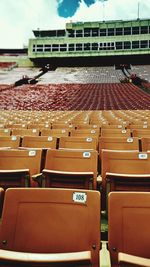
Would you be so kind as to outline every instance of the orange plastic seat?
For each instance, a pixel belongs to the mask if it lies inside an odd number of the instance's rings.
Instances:
[[[145,152],[149,150],[150,150],[150,137],[142,137],[141,139],[141,143],[142,151],[146,151]]]
[[[102,171],[101,169],[102,181],[103,201],[105,202],[104,200],[106,196],[106,185],[108,182],[110,186],[109,190],[112,191],[150,191],[150,152],[145,153],[143,152],[136,151],[130,150],[131,151],[111,150],[104,150],[106,149],[102,150]]]
[[[82,129],[72,130],[70,131],[70,135],[73,137],[82,137],[89,138],[87,137],[97,138],[97,139],[99,138],[99,134],[100,130],[96,128],[96,129],[94,128],[92,129]]]
[[[112,192],[109,194],[108,213],[108,222],[109,226],[108,239],[108,248],[110,253],[111,263],[111,267],[123,267],[130,266],[134,267],[143,266],[150,266],[150,251],[149,249],[150,231],[149,223],[150,219],[150,192]]]
[[[59,138],[62,136],[69,136],[69,129],[42,129],[41,132],[41,136],[51,136]]]
[[[22,129],[27,129],[27,124],[10,124],[6,125],[7,128],[14,129],[19,129],[24,128]]]
[[[8,189],[5,194],[4,207],[2,217],[2,222],[0,226],[0,266],[17,266],[21,267],[26,266],[42,266],[46,267],[53,266],[88,266],[99,267],[100,235],[100,194],[96,191],[85,190],[57,189],[22,188],[20,189]]]
[[[30,176],[40,173],[41,162],[42,150],[32,150],[34,149],[27,150],[7,149],[0,149],[0,186],[6,189],[9,187],[18,187],[33,186],[34,184]]]
[[[3,128],[5,129],[0,129],[0,136],[10,136],[11,134],[11,129],[9,129]]]
[[[42,171],[43,175],[43,180],[38,180],[40,186],[53,187],[61,187],[74,188],[97,189],[97,159],[98,155],[97,151],[93,150],[78,150],[52,149],[47,151],[45,166],[44,170]]]
[[[114,129],[116,128],[112,129],[106,128],[107,129],[102,128],[101,131],[101,136],[104,137],[115,137],[119,138],[122,137],[126,138],[124,137],[128,138],[132,136],[131,135],[130,129]]]
[[[0,136],[0,147],[5,147],[14,148],[18,148],[20,145],[21,140],[20,136],[16,136],[12,135],[13,136]]]
[[[95,149],[96,151],[97,147],[97,142],[96,138],[88,137],[90,138],[80,137],[74,137],[70,136],[68,137],[61,137],[59,141],[59,148],[63,148],[78,149]]]
[[[17,128],[19,129],[15,128],[13,129],[12,130],[12,135],[27,136],[39,136],[39,130],[37,129],[27,129],[21,128],[23,129]]]
[[[119,137],[100,137],[99,140],[99,154],[101,159],[101,153],[102,149],[119,150],[139,150],[139,140],[138,138],[134,138],[130,137],[129,138]]]
[[[149,137],[150,139],[150,128],[145,128],[147,129],[133,129],[132,133],[133,137],[140,137],[138,138],[145,137]]]
[[[55,150],[57,142],[57,138],[56,137],[46,136],[24,136],[22,139],[22,147],[39,148],[47,149],[50,148],[54,148]]]

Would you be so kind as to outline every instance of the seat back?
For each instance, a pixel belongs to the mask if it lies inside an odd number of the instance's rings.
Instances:
[[[138,138],[134,138],[130,137],[129,138],[119,137],[120,138],[114,137],[100,137],[99,142],[99,154],[101,159],[101,153],[102,149],[119,150],[139,150],[139,140]]]
[[[150,137],[142,137],[141,139],[141,143],[142,151],[146,151],[150,150]]]
[[[112,192],[109,194],[108,211],[108,221],[109,225],[108,240],[108,244],[112,262],[112,266],[119,266],[118,261],[118,253],[121,252],[129,254],[146,258],[150,258],[149,248],[150,232],[149,222],[150,220],[150,192]]]
[[[39,148],[54,148],[55,150],[57,142],[57,138],[56,137],[46,136],[24,136],[22,140],[22,147]]]
[[[0,136],[10,136],[11,134],[11,129],[3,128],[5,129],[0,129]]]
[[[136,190],[147,191],[150,189],[150,152],[144,153],[137,151],[129,150],[131,151],[113,150],[104,150],[106,149],[102,150],[102,162],[101,166],[102,182],[103,198],[105,198],[106,194],[106,179],[109,179],[110,185],[110,190],[114,191],[115,190],[125,190],[132,191]],[[145,179],[144,181],[144,175],[148,175]]]
[[[54,137],[60,138],[62,136],[69,136],[69,129],[63,128],[65,129],[42,129],[41,132],[41,136],[54,136],[52,137],[56,136]]]
[[[27,129],[27,124],[13,124],[15,123],[6,125],[7,128],[14,129],[21,129],[22,128]]]
[[[101,131],[101,136],[104,137],[118,137],[116,138],[121,137],[122,137],[126,138],[124,137],[128,138],[132,136],[131,135],[130,129],[106,129],[102,128]]]
[[[15,128],[13,129],[12,130],[12,135],[27,136],[39,136],[39,130],[37,129],[27,129],[21,128],[23,129],[17,128],[19,129]]]
[[[1,148],[0,153],[0,170],[12,170],[29,169],[30,171],[31,176],[40,172],[40,164],[42,151],[40,149],[38,150],[30,149],[32,150],[19,150],[15,149],[9,150],[2,150]]]
[[[69,189],[41,189],[21,188],[19,189],[9,189],[6,191],[3,210],[2,219],[0,239],[1,249],[23,252],[40,253],[65,253],[74,252],[91,251],[92,263],[92,267],[99,267],[100,233],[100,194],[96,191],[91,191],[79,190],[77,191]]]
[[[20,142],[21,140],[20,136],[16,136],[12,135],[13,136],[0,136],[0,147],[4,147],[17,148],[20,146]]]
[[[97,160],[98,154],[96,150],[70,150],[58,149],[60,150],[54,149],[56,150],[52,149],[47,151],[45,166],[45,169],[62,172],[70,172],[75,173],[80,172],[80,175],[82,175],[82,172],[92,172],[94,177],[92,182],[93,184],[93,189],[96,189],[97,168]]]
[[[61,137],[59,141],[59,148],[63,148],[80,149],[95,149],[96,151],[97,147],[97,142],[96,138],[90,138],[92,137],[87,138],[83,137],[74,137],[68,136],[70,137]]]
[[[42,150],[32,150],[34,149],[28,150],[18,150],[14,149],[8,150],[10,149],[5,150],[1,149],[0,152],[0,182],[1,186],[5,188],[12,187],[16,186],[16,176],[21,177],[24,170],[24,173],[30,173],[30,175],[34,175],[35,174],[40,173]],[[21,186],[25,186],[26,185],[25,176],[23,179],[23,185],[21,181],[20,187]],[[27,184],[31,184],[32,186],[32,180],[27,179],[29,180]]]
[[[138,138],[145,137],[150,137],[150,129],[148,128],[144,128],[146,129],[133,129],[132,133],[133,137],[140,137]]]
[[[52,123],[52,129],[73,129],[76,127],[74,125],[67,123]]]

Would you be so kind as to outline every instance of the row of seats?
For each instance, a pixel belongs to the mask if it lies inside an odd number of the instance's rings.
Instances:
[[[19,87],[15,88],[7,88],[1,91],[0,97],[1,109],[4,110],[9,110],[13,109],[18,110],[25,110],[46,111],[53,110],[51,111],[66,110],[72,111],[97,110],[131,110],[140,109],[142,110],[149,109],[150,96],[142,90],[136,86],[132,84],[126,83],[128,84],[118,83],[109,84],[102,83],[104,84],[62,84],[56,84],[42,85],[38,84],[34,85],[23,85]]]
[[[54,187],[87,189],[100,190],[102,194],[102,209],[105,210],[107,206],[107,192],[112,191],[150,191],[150,151],[144,152],[140,152],[137,150],[118,150],[102,149],[101,153],[98,161],[98,152],[93,149],[68,149],[64,148],[58,149],[49,149],[45,150],[32,148],[23,147],[22,149],[18,149],[0,148],[0,184],[5,190],[9,187]]]
[[[102,137],[91,137],[91,135],[88,137],[81,135],[81,137],[79,136],[64,136],[63,135],[58,138],[55,136],[24,136],[22,137],[18,135],[17,136],[13,135],[9,136],[0,136],[0,147],[15,148],[19,148],[23,147],[28,148],[34,148],[51,149],[61,148],[76,149],[94,149],[98,151],[100,155],[100,159],[101,157],[101,153],[102,149],[129,150],[147,151],[150,150],[150,136],[142,137],[141,138],[135,137],[119,137],[121,136],[115,137]]]
[[[45,125],[52,127],[57,124],[68,125],[70,124],[75,126],[81,124],[85,126],[90,125],[97,125],[102,127],[112,125],[117,125],[123,127],[140,125],[143,126],[150,124],[150,114],[149,110],[101,110],[95,111],[91,110],[83,111],[70,111],[66,110],[56,111],[36,111],[10,110],[12,111],[6,110],[1,110],[0,119],[0,125],[11,125],[18,124],[22,125],[41,124],[45,127]],[[34,128],[40,128],[35,126],[34,126]]]
[[[100,231],[101,215],[100,200],[101,196],[99,192],[87,190],[60,189],[15,189],[10,188],[5,192],[4,205],[0,230],[0,266],[17,266],[21,267],[28,266],[37,266],[42,267],[55,266],[59,267],[66,266],[72,267],[85,266],[100,267],[109,266],[113,267],[140,266],[150,266],[149,243],[150,230],[149,225],[150,193],[126,192],[113,192],[108,195],[108,222],[109,226],[108,251],[105,243],[101,241]],[[3,196],[3,191],[1,188],[0,193]]]
[[[150,137],[150,128],[137,128],[132,130],[128,129],[109,128],[95,129],[97,128],[81,129],[71,129],[64,128],[52,129],[42,128],[41,130],[37,128],[29,129],[20,128],[4,129],[0,128],[0,136],[11,136],[9,135],[15,136],[19,135],[20,136],[51,136],[59,138],[62,136],[83,137],[87,138],[90,137],[99,139],[99,137],[115,137],[119,138],[124,137],[124,138],[135,137],[140,137],[138,138],[145,137]]]
[[[148,120],[149,121],[142,122],[138,122],[134,124],[132,124],[128,122],[126,122],[118,124],[99,124],[91,124],[80,122],[77,123],[79,124],[63,123],[64,122],[56,123],[46,122],[38,123],[34,122],[30,123],[23,123],[19,124],[15,123],[8,123],[4,122],[0,124],[0,129],[6,129],[4,128],[13,129],[41,129],[39,130],[46,129],[51,130],[51,129],[55,130],[57,129],[61,129],[76,130],[74,129],[81,130],[90,130],[95,129],[100,131],[106,129],[123,129],[121,130],[128,129],[134,130],[139,129],[150,129],[149,123],[150,121]]]

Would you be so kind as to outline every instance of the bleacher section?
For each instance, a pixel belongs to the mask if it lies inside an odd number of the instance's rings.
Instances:
[[[115,83],[111,84],[107,83],[101,84],[79,84],[67,84],[33,85],[23,85],[19,87],[15,88],[5,87],[7,89],[1,91],[0,100],[0,108],[3,110],[8,110],[12,109],[19,110],[41,110],[45,111],[52,110],[118,110],[132,110],[143,109],[141,110],[149,109],[150,101],[150,96],[136,86],[128,83],[126,84]],[[4,87],[2,85],[2,90]]]
[[[131,82],[125,83],[120,83],[120,79],[124,79],[123,72],[112,67],[91,68],[59,68],[54,71],[49,71],[41,77],[36,85],[27,84],[15,87],[13,83],[23,75],[34,77],[39,70],[15,68],[11,71],[1,72],[0,99],[0,216],[2,211],[2,223],[0,227],[0,266],[16,266],[41,267],[54,266],[58,267],[67,266],[71,267],[84,266],[100,267],[138,266],[138,255],[141,266],[149,266],[149,207],[150,187],[150,95]],[[145,73],[150,73],[149,66],[131,68],[131,74],[136,70],[137,75],[143,77]],[[139,241],[148,247],[141,252],[142,245],[138,246]],[[133,265],[125,265],[132,260]],[[125,247],[120,244],[124,241]],[[145,230],[147,234],[141,234]],[[28,219],[26,224],[24,218]],[[124,221],[122,227],[120,222]],[[129,202],[125,197],[129,197]],[[108,251],[106,246],[108,242]]]
[[[12,70],[13,68],[17,67],[17,63],[15,62],[0,62],[0,69],[8,70]]]

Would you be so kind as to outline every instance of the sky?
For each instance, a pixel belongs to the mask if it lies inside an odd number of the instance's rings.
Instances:
[[[22,48],[28,45],[29,38],[34,38],[33,30],[39,29],[43,30],[60,29],[65,29],[65,24],[68,22],[88,21],[119,20],[124,20],[137,19],[139,13],[139,18],[150,18],[150,0],[0,0],[0,48]]]

